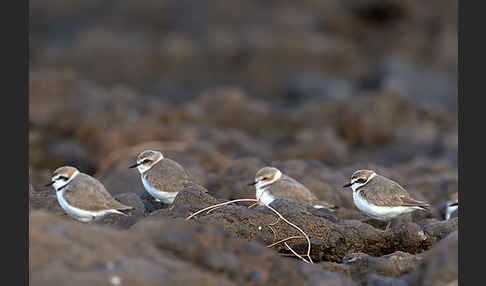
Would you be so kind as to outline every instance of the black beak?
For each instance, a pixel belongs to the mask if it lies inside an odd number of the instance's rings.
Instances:
[[[140,165],[140,163],[135,163],[137,164],[134,164],[128,167],[129,168],[134,168]]]
[[[48,187],[54,184],[54,181],[51,181],[51,182],[45,185],[45,187]]]
[[[348,183],[344,185],[343,184],[343,188],[349,187],[353,184],[352,183]]]
[[[247,185],[251,186],[257,184],[257,182],[252,182]]]

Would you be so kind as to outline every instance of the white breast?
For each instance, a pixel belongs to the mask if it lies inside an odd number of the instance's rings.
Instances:
[[[359,191],[353,191],[353,200],[357,208],[364,212],[369,216],[375,219],[385,221],[389,220],[399,215],[410,212],[416,209],[421,209],[416,207],[405,207],[401,206],[397,207],[387,207],[377,206],[373,204],[367,202],[359,193]]]
[[[177,192],[163,192],[156,189],[151,186],[147,181],[144,176],[143,174],[141,177],[142,178],[142,182],[146,191],[151,195],[158,201],[161,201],[167,204],[172,204],[177,194]]]
[[[457,204],[456,206],[448,206],[446,210],[446,218],[444,219],[449,220],[453,212],[457,210],[458,208]]]
[[[264,191],[268,189],[266,188],[258,188],[257,186],[256,191],[256,199],[262,201],[263,203],[268,205],[276,199],[267,191]]]
[[[59,203],[65,212],[72,217],[82,222],[88,222],[101,217],[109,213],[120,213],[119,211],[112,209],[114,210],[99,211],[97,212],[84,210],[74,207],[67,202],[64,198],[64,190],[61,190],[56,192],[57,198]]]

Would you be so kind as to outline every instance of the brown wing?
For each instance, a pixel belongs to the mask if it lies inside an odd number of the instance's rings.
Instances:
[[[270,186],[272,195],[277,198],[283,199],[294,202],[307,205],[312,205],[318,200],[316,196],[308,189],[303,185],[294,179],[283,174],[282,177]]]
[[[412,198],[408,197],[403,197],[401,198],[402,202],[401,206],[415,206],[420,207],[424,209],[429,209],[430,205],[424,202],[416,200]]]
[[[191,176],[185,171],[183,167],[176,162],[170,159],[164,158],[149,170],[145,177],[145,178],[150,185],[160,191],[167,192],[177,192],[181,191],[185,187],[192,186],[195,184]]]
[[[378,206],[415,206],[419,207],[428,208],[429,204],[414,199],[409,196],[408,192],[395,182],[385,177],[377,175],[376,177],[371,180],[368,184],[359,189],[360,195],[366,199],[371,203]]]
[[[64,195],[64,199],[71,205],[78,208],[93,211],[98,211],[110,209],[123,210],[133,209],[131,207],[123,204],[115,200],[99,181],[94,178],[84,174],[79,174],[62,190],[65,190]]]

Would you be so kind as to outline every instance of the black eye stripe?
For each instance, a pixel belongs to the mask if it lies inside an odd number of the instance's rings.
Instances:
[[[59,180],[60,179],[66,181],[69,179],[65,176],[58,176],[57,179],[54,180]]]

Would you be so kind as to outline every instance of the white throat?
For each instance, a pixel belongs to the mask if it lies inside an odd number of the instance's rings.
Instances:
[[[269,192],[265,192],[270,185],[276,181],[281,178],[282,174],[279,170],[272,180],[267,182],[260,181],[255,185],[256,191],[256,199],[259,200],[265,204],[268,205],[275,199]]]
[[[140,174],[142,175],[147,171],[149,170],[156,164],[161,160],[164,158],[162,154],[154,163],[149,166],[147,166],[143,164],[138,165],[137,168]]]
[[[446,211],[446,215],[445,219],[448,220],[449,220],[453,212],[455,212],[458,208],[457,204],[456,206],[450,206],[449,204],[453,203],[449,201],[447,205]]]
[[[53,186],[56,191],[58,191],[58,190],[66,185],[76,177],[79,173],[79,171],[76,171],[67,181],[59,180],[54,180]],[[53,179],[55,179],[54,177]]]
[[[372,174],[368,179],[367,181],[363,183],[359,183],[356,181],[353,182],[351,186],[351,187],[354,193],[355,192],[356,192],[359,187],[360,189],[360,187],[365,185],[371,181],[371,179],[372,179],[377,175],[376,173],[372,173]]]

